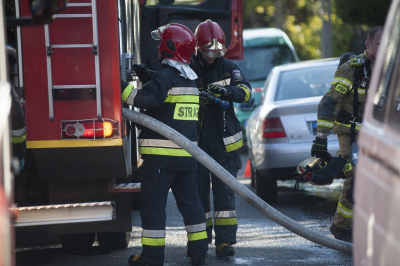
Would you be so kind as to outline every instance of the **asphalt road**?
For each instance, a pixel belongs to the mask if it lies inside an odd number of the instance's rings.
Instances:
[[[352,256],[326,248],[296,235],[267,218],[238,196],[236,200],[237,217],[239,226],[237,235],[236,254],[233,258],[216,258],[214,245],[210,243],[206,265],[336,265],[346,266],[353,265]],[[66,266],[88,266],[127,265],[127,258],[133,254],[139,254],[141,250],[140,236],[141,232],[139,211],[133,211],[132,236],[128,249],[101,252],[96,242],[90,251],[69,253],[62,251],[58,236],[49,236],[47,227],[18,228],[16,233],[17,239],[17,266],[49,265]],[[273,207],[302,225],[330,237],[329,227],[332,221],[341,187],[340,181],[329,186],[317,188],[306,184],[300,184],[300,190],[296,192],[293,188],[294,182],[279,182],[279,201]],[[181,216],[177,209],[173,194],[169,194],[167,209],[167,230],[165,256],[165,266],[190,265],[189,259],[186,255],[186,233]],[[242,154],[243,168],[239,173],[238,178],[244,185],[254,191],[250,186],[250,180],[243,178],[244,168],[247,156]]]

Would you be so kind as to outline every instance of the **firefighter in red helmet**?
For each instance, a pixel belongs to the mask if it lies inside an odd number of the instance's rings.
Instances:
[[[176,200],[178,208],[183,217],[188,238],[187,247],[187,254],[191,259],[191,265],[204,265],[208,247],[206,229],[205,217],[197,190],[196,175],[197,162],[192,156],[176,144],[157,133],[143,126],[139,135],[139,152],[144,161],[141,167],[142,182],[141,193],[141,207],[140,211],[143,229],[141,239],[143,249],[141,255],[131,255],[128,260],[129,265],[163,265],[164,261],[166,209],[168,191],[171,189]],[[136,65],[134,69],[141,69],[137,73],[140,80],[144,85],[140,90],[128,84],[123,85],[125,89],[122,94],[122,100],[130,105],[143,109],[145,114],[154,118],[176,130],[194,143],[197,143],[197,116],[199,105],[199,94],[196,84],[197,75],[189,66],[189,60],[195,49],[195,42],[193,34],[186,26],[174,23],[160,27],[151,33],[153,39],[162,41],[158,47],[161,65],[161,69],[153,74],[149,73],[145,67]],[[180,112],[181,108],[185,108],[186,112]]]
[[[223,57],[226,52],[226,42],[223,30],[217,23],[208,20],[198,25],[195,32],[196,50],[191,62],[191,67],[199,77],[197,82],[200,92],[200,103],[198,127],[199,133],[198,146],[215,160],[236,178],[238,170],[242,167],[240,156],[243,144],[242,132],[232,104],[234,102],[244,103],[249,101],[251,97],[251,86],[237,65],[233,62]],[[197,173],[198,189],[206,216],[208,242],[212,243],[212,232],[214,228],[215,236],[216,254],[221,257],[234,255],[235,251],[232,245],[236,243],[237,223],[235,207],[235,193],[206,168],[199,163]],[[205,92],[229,104],[228,106],[214,103],[209,97],[203,97]],[[210,182],[211,180],[214,202],[214,222],[213,222],[210,204]]]

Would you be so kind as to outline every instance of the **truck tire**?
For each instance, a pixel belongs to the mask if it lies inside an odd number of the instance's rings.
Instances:
[[[131,232],[98,232],[97,235],[97,240],[99,244],[101,250],[106,250],[123,249],[127,247],[129,242],[131,238]]]
[[[62,246],[62,248],[66,251],[78,251],[89,250],[91,249],[95,239],[95,233],[85,233],[81,234],[73,234],[61,235],[60,238]]]
[[[277,202],[278,198],[277,180],[267,180],[263,178],[258,174],[256,174],[255,179],[255,183],[256,195],[269,204],[273,204]]]

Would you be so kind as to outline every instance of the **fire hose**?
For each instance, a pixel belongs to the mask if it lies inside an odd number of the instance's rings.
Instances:
[[[262,200],[246,187],[242,184],[227,171],[203,151],[185,137],[173,129],[157,120],[141,113],[129,109],[123,108],[122,113],[124,118],[133,122],[144,126],[162,135],[173,142],[178,145],[194,157],[195,159],[206,167],[231,189],[239,195],[247,202],[263,214],[268,218],[294,233],[313,242],[334,250],[340,251],[352,255],[353,244],[331,238],[315,232],[310,229],[303,226],[281,213]]]

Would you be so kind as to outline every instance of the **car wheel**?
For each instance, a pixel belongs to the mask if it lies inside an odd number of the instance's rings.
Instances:
[[[277,202],[278,197],[277,180],[267,180],[263,178],[258,174],[256,174],[255,178],[256,182],[255,183],[256,193],[258,197],[259,197],[267,203],[269,204],[273,204]]]

